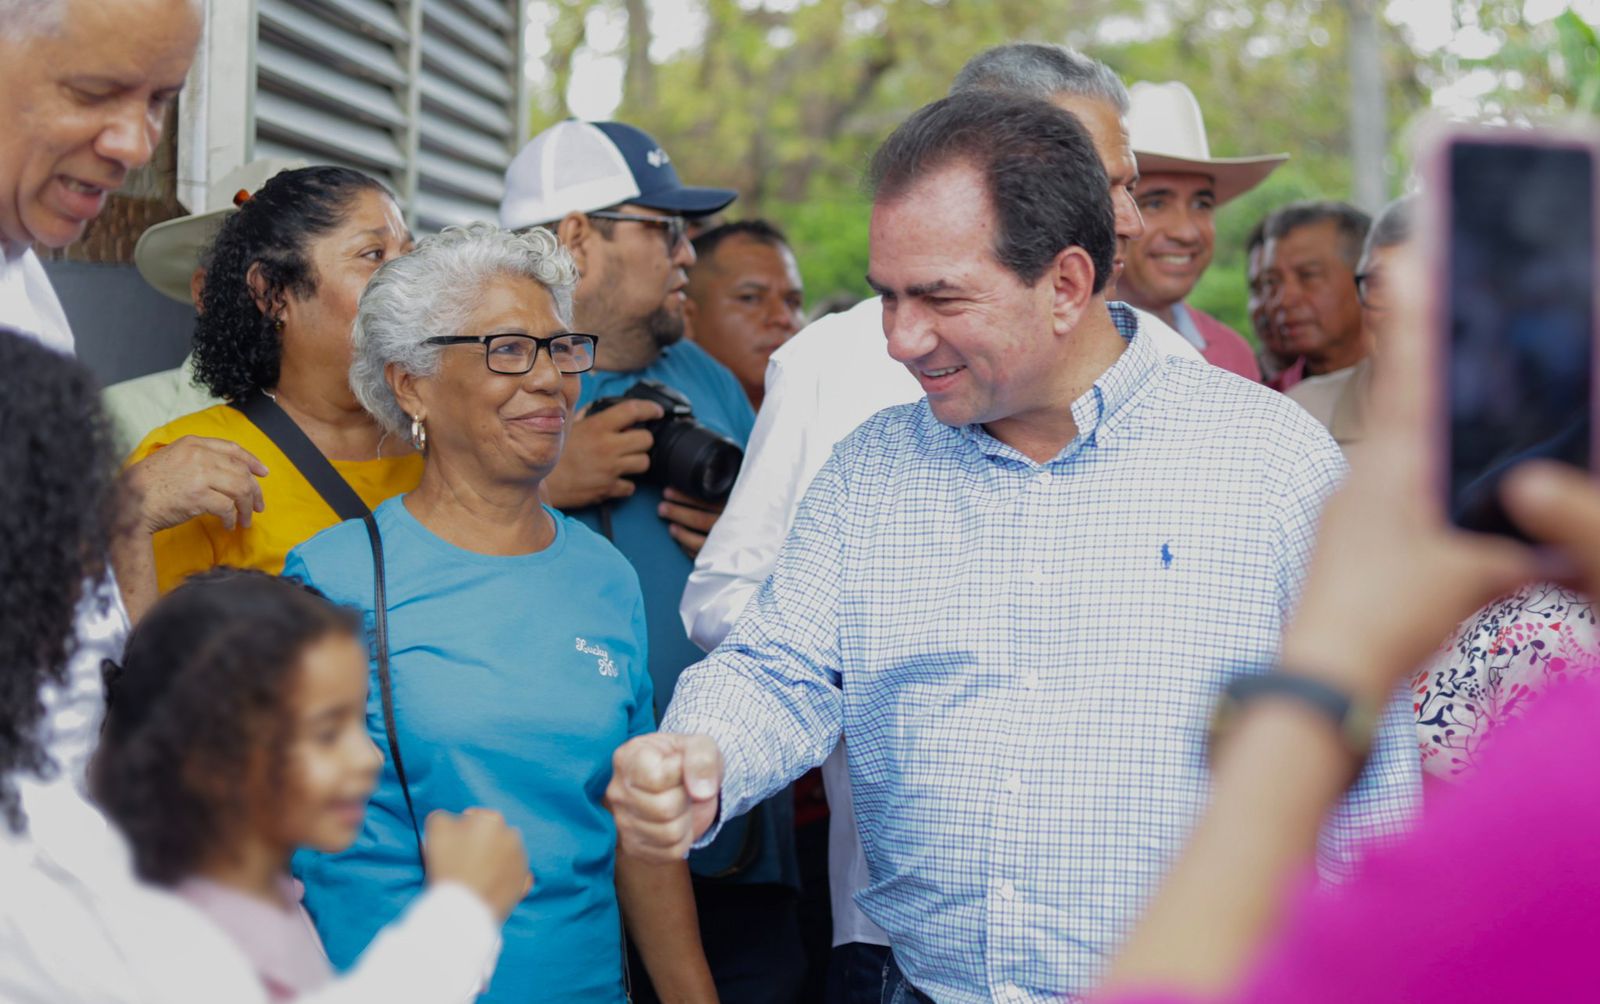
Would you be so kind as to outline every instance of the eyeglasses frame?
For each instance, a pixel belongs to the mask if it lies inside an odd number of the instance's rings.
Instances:
[[[568,331],[545,337],[514,333],[479,335],[434,336],[424,339],[423,344],[442,346],[475,343],[481,344],[484,350],[483,355],[486,368],[493,374],[520,376],[532,371],[542,350],[551,358],[552,364],[562,375],[576,375],[593,370],[594,349],[599,345],[600,337],[592,334]],[[520,338],[534,342],[534,350],[527,368],[516,372],[508,372],[494,369],[489,363],[489,342],[499,338]],[[556,365],[552,350],[553,344],[557,339],[575,337],[590,339],[591,363],[586,369],[568,372]]]
[[[686,217],[677,214],[666,216],[653,216],[642,214],[627,213],[611,210],[598,210],[585,213],[586,217],[624,222],[637,222],[664,228],[667,232],[669,254],[675,251],[688,240],[687,227],[688,221]]]
[[[1380,273],[1370,271],[1355,274],[1354,279],[1359,303],[1364,307],[1370,310],[1384,310],[1383,304],[1375,305],[1369,301],[1368,280]]]

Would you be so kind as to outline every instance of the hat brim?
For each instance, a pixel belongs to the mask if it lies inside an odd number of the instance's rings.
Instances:
[[[201,255],[214,239],[224,220],[237,209],[230,207],[210,212],[181,217],[151,226],[140,237],[134,249],[134,262],[141,276],[154,288],[171,299],[187,304],[191,303],[191,278],[200,261]]]
[[[1211,176],[1214,181],[1214,192],[1219,206],[1255,188],[1290,157],[1287,153],[1243,158],[1220,158],[1209,160],[1194,160],[1134,150],[1141,176],[1159,173],[1191,173]]]
[[[698,187],[677,187],[630,198],[627,202],[647,208],[677,213],[689,216],[701,216],[719,211],[736,200],[738,193],[734,190]]]

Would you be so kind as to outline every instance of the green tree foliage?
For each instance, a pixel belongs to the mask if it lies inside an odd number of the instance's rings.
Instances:
[[[1487,74],[1495,83],[1482,99],[1482,113],[1487,119],[1546,120],[1574,112],[1590,115],[1600,114],[1600,44],[1595,29],[1570,9],[1551,19],[1532,25],[1523,22],[1519,4],[1504,0],[1478,6],[1464,18],[1468,26],[1484,32],[1498,47],[1492,56],[1460,60],[1447,55],[1434,61],[1429,68],[1432,77],[1442,81],[1468,73]]]
[[[700,43],[665,60],[651,61],[650,0],[550,0],[546,87],[535,110],[536,127],[567,114],[563,99],[590,11],[604,10],[625,18],[629,27],[618,55],[628,68],[617,117],[646,127],[670,149],[681,174],[695,183],[728,185],[742,192],[732,217],[766,215],[786,228],[795,244],[812,303],[840,294],[865,295],[868,206],[859,186],[863,168],[875,145],[915,108],[942,95],[960,65],[981,49],[1009,40],[1052,41],[1075,46],[1106,61],[1127,80],[1183,80],[1199,96],[1216,156],[1289,151],[1293,158],[1261,187],[1220,210],[1215,262],[1193,297],[1197,305],[1245,332],[1243,240],[1254,223],[1271,208],[1301,197],[1347,198],[1351,182],[1345,18],[1350,0],[1065,0],[1047,5],[1025,0],[688,0],[705,20]],[[1498,97],[1503,105],[1595,108],[1600,96],[1600,62],[1592,29],[1570,14],[1536,27],[1520,24],[1521,0],[1454,0],[1460,25],[1486,26],[1502,45],[1493,62],[1503,68]],[[1428,102],[1431,89],[1476,67],[1448,56],[1418,59],[1398,30],[1384,22],[1382,59],[1394,152],[1385,166],[1391,189],[1398,189],[1408,167],[1402,156],[1404,127]]]
[[[1245,334],[1251,332],[1245,308],[1245,241],[1251,228],[1274,208],[1302,198],[1349,198],[1351,179],[1344,6],[1336,3],[1245,0],[1214,0],[1168,4],[1169,29],[1150,38],[1092,49],[1127,80],[1181,80],[1195,92],[1205,114],[1213,156],[1289,153],[1292,158],[1262,185],[1218,210],[1215,259],[1191,298],[1194,304]],[[1413,60],[1401,37],[1390,28],[1385,38],[1384,59],[1392,120],[1398,124],[1413,115],[1426,99],[1412,75]]]

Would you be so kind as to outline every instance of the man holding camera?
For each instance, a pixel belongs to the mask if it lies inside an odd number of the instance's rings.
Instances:
[[[666,707],[680,673],[703,654],[687,637],[676,612],[692,563],[723,506],[755,416],[738,379],[697,345],[684,339],[687,274],[696,257],[685,231],[687,220],[720,211],[737,197],[733,190],[683,186],[666,152],[646,133],[625,123],[568,121],[556,124],[532,139],[508,168],[499,224],[509,230],[545,225],[573,255],[581,274],[572,305],[575,327],[598,337],[596,368],[584,376],[578,419],[570,430],[561,462],[547,481],[548,500],[608,537],[636,568],[644,592],[651,672],[658,710]],[[753,810],[691,859],[704,946],[723,1002],[788,1000],[803,968],[794,903],[799,880],[793,845],[792,802],[786,789]],[[636,988],[635,1000],[650,1000],[648,988]]]

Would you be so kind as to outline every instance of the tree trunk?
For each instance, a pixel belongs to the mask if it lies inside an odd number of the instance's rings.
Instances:
[[[655,67],[648,54],[652,38],[647,0],[624,0],[627,19],[627,39],[626,74],[624,86],[625,103],[631,108],[648,110],[656,106]]]
[[[1348,19],[1347,48],[1350,83],[1350,144],[1352,163],[1352,203],[1373,213],[1387,201],[1387,181],[1384,166],[1387,143],[1384,69],[1381,51],[1381,41],[1375,0],[1343,0]]]

